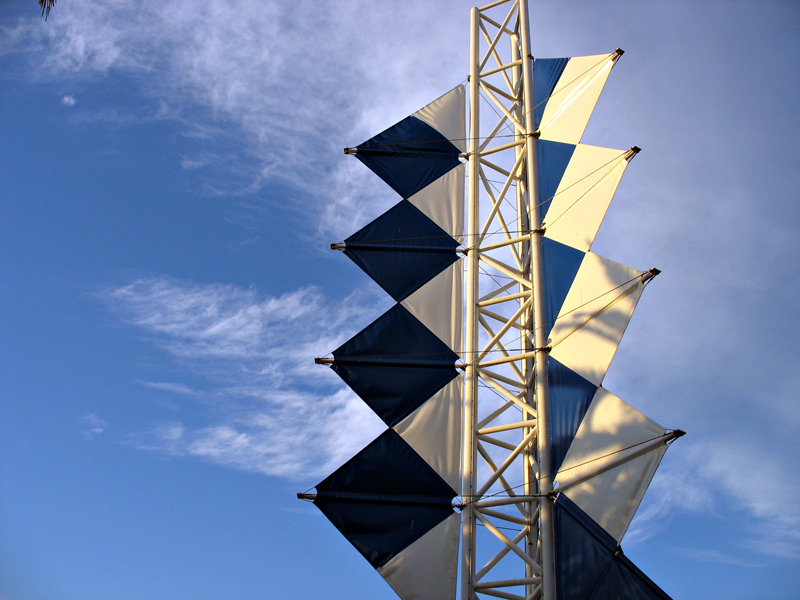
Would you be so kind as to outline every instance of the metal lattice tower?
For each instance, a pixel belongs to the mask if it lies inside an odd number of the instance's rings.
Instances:
[[[552,499],[546,495],[552,490],[552,476],[543,465],[550,465],[547,424],[547,356],[543,317],[541,242],[542,233],[536,208],[536,136],[532,105],[533,73],[526,0],[505,1],[472,10],[471,31],[469,153],[465,362],[465,427],[462,535],[462,600],[471,600],[481,594],[510,599],[554,598]],[[506,556],[522,562],[521,577],[505,577],[500,565],[509,562]],[[524,597],[508,590],[524,586]],[[507,10],[503,19],[492,18],[503,9]],[[506,525],[516,530],[507,535]]]

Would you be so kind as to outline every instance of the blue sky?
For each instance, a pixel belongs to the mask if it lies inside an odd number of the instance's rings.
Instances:
[[[190,600],[278,598],[391,599],[394,593],[317,511],[294,499],[380,432],[380,422],[328,369],[312,364],[390,306],[386,296],[344,257],[327,249],[394,203],[391,190],[340,149],[361,142],[467,78],[469,2],[320,2],[60,0],[45,24],[32,1],[9,1],[0,8],[0,196],[2,209],[0,392],[0,599],[5,600]],[[644,295],[604,384],[659,423],[689,432],[670,448],[623,545],[629,557],[676,599],[800,598],[800,495],[797,321],[800,242],[798,192],[800,4],[789,2],[530,2],[535,56],[575,56],[627,50],[610,77],[583,141],[601,146],[644,149],[628,168],[593,250],[622,263],[664,271]]]

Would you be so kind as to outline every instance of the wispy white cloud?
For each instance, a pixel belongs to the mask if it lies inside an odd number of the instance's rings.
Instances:
[[[81,418],[88,427],[85,429],[81,430],[81,434],[88,439],[93,439],[94,437],[103,433],[108,424],[107,422],[99,418],[93,413],[88,413]]]
[[[741,534],[740,545],[767,555],[800,560],[800,509],[795,500],[800,492],[800,469],[775,458],[751,440],[721,436],[697,442],[687,441],[682,447],[673,445],[665,457],[625,538],[625,544],[634,545],[663,531],[675,517],[688,513],[718,515],[731,510],[744,517],[738,526]]]
[[[198,395],[197,391],[183,384],[172,382],[157,382],[141,381],[140,383],[145,386],[151,388],[169,392],[184,395]]]
[[[147,335],[149,339],[198,376],[205,378],[211,390],[202,396],[212,408],[204,425],[177,422],[156,423],[150,431],[133,433],[127,438],[139,448],[163,452],[176,456],[190,456],[239,469],[290,478],[306,478],[326,474],[376,436],[384,426],[371,410],[339,381],[330,370],[313,364],[313,358],[330,352],[390,305],[388,301],[366,292],[357,292],[342,302],[327,302],[319,290],[309,287],[276,297],[261,295],[256,290],[227,285],[199,285],[164,277],[140,279],[128,285],[106,290],[100,295],[112,311]],[[194,390],[177,383],[141,382],[149,387],[190,396]]]
[[[65,105],[66,106],[74,106],[77,102],[77,100],[71,95],[64,95],[61,100],[61,104]]]
[[[248,390],[218,389],[218,411],[224,403],[222,422],[204,427],[191,427],[181,422],[159,423],[149,431],[130,435],[129,439],[140,449],[152,450],[180,457],[194,457],[233,468],[296,480],[323,476],[335,469],[380,433],[384,427],[363,402],[348,390],[342,389],[330,395],[303,393],[292,389],[282,390],[252,388]]]
[[[734,555],[714,550],[705,550],[693,548],[677,548],[673,551],[694,561],[718,564],[730,565],[748,568],[755,568],[764,566],[763,563],[759,563],[747,560],[740,555]]]
[[[450,32],[463,24],[441,16],[441,10],[452,10],[458,3],[409,2],[372,11],[370,2],[261,1],[256,19],[242,0],[211,0],[193,3],[190,10],[180,2],[139,3],[133,0],[74,0],[46,28],[31,18],[3,31],[5,52],[29,53],[33,72],[43,79],[64,78],[90,83],[117,73],[147,83],[140,88],[152,117],[177,119],[191,136],[202,132],[206,149],[212,143],[222,148],[233,141],[241,151],[235,166],[224,160],[222,151],[202,176],[209,194],[255,194],[268,184],[281,184],[299,198],[291,204],[303,211],[313,206],[321,217],[317,224],[328,236],[352,229],[352,225],[377,214],[395,198],[357,162],[342,155],[341,146],[357,143],[425,104],[465,78],[466,67],[452,47],[452,35],[431,34],[431,25]],[[415,33],[438,59],[420,63],[394,50]],[[93,117],[131,124],[145,118],[142,107],[131,110],[120,105]],[[393,14],[404,18],[404,27],[393,26]],[[441,79],[442,69],[452,74]]]
[[[204,162],[199,160],[182,159],[181,162],[181,167],[185,170],[191,170],[199,168],[203,166]]]

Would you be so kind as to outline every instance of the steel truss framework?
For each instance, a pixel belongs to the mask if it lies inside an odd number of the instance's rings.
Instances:
[[[464,445],[461,600],[475,600],[479,594],[516,600],[554,598],[552,508],[550,474],[540,467],[549,464],[545,423],[546,393],[535,374],[547,368],[543,326],[535,317],[544,313],[538,282],[541,278],[541,230],[532,200],[536,195],[532,68],[526,0],[504,1],[472,9],[471,28],[469,160],[466,300]],[[484,100],[491,109],[489,119],[481,119]],[[508,570],[508,562],[521,563],[522,569]]]
[[[526,0],[503,0],[472,10],[471,27],[469,161],[467,237],[465,368],[461,600],[476,600],[483,595],[514,600],[555,600],[555,555],[553,525],[553,477],[550,458],[547,379],[548,343],[545,332],[543,276],[541,251],[543,231],[537,206],[536,145],[533,98],[533,70]]]

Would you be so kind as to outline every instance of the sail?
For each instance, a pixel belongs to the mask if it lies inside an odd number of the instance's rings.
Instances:
[[[669,596],[637,568],[624,554],[615,539],[601,528],[563,493],[555,503],[555,527],[558,600],[670,600]]]
[[[352,149],[347,149],[404,198],[408,198],[460,164],[459,157],[465,142],[465,95],[463,86],[458,86],[426,107]]]
[[[534,63],[534,89],[535,103],[534,116],[541,140],[551,140],[573,144],[577,144],[580,140],[613,65],[622,53],[618,51],[607,55],[551,59],[537,59]]]
[[[357,264],[396,301],[401,301],[414,292],[443,270],[458,260],[456,252],[459,243],[406,199],[345,240],[345,254]]]
[[[384,565],[377,570],[403,600],[440,600],[455,597],[457,571],[451,567],[457,558],[460,519],[458,513],[453,513],[443,521]]]
[[[580,478],[584,473],[600,470],[605,466],[611,466],[626,454],[648,449],[644,446],[665,436],[666,429],[603,388],[598,388],[564,459],[556,479],[559,483]],[[618,542],[622,539],[667,448],[666,443],[654,444],[646,453],[611,469],[563,492],[571,500]]]
[[[461,432],[456,425],[461,425],[461,418],[463,390],[463,378],[457,377],[451,381],[400,422],[392,427],[453,489],[459,489],[461,484],[460,462],[461,458]]]
[[[333,352],[332,368],[373,410],[389,426],[393,426],[409,415],[457,375],[455,364],[458,356],[401,305],[396,304],[388,312]]]
[[[390,428],[318,486],[315,504],[404,600],[432,600],[455,596],[459,519],[451,506],[460,482],[462,380],[456,367],[462,342],[463,279],[459,248],[463,240],[464,204],[464,167],[459,158],[465,143],[464,87],[459,86],[404,120],[346,153],[353,154],[402,196],[399,203],[333,248],[340,249],[397,302],[390,310],[331,353],[330,366]]]
[[[586,252],[550,330],[551,357],[566,365],[596,385],[601,384],[645,286],[642,280],[645,273],[602,257],[591,252]]]
[[[314,503],[339,530],[376,569],[382,567],[454,513],[451,502],[457,493],[407,445],[395,431],[388,429],[355,456],[316,486],[317,493]]]
[[[537,146],[540,156],[546,156],[552,161],[565,154],[564,148],[574,148],[569,154],[569,158],[562,171],[558,168],[547,173],[547,177],[540,177],[540,200],[546,237],[583,251],[589,250],[633,152],[580,144],[573,146],[556,142],[540,141]],[[542,187],[542,180],[550,184]]]

